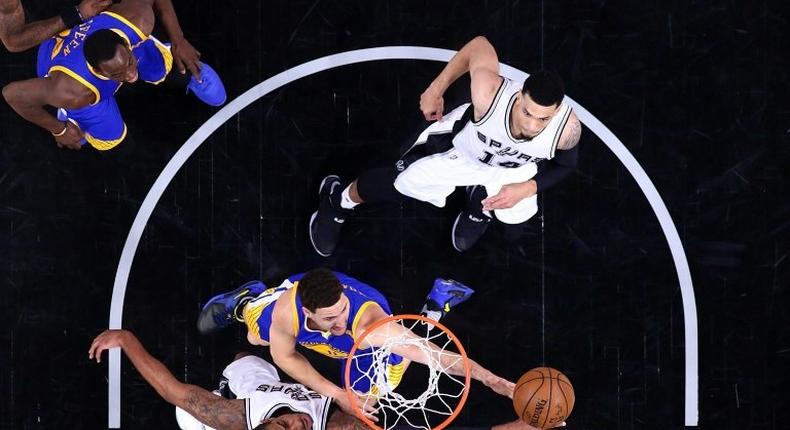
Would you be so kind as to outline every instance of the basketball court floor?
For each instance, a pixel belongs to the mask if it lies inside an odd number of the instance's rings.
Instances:
[[[0,102],[0,279],[3,322],[0,335],[0,429],[107,428],[114,412],[123,429],[177,428],[173,408],[158,397],[124,358],[114,383],[110,364],[97,365],[86,358],[90,341],[113,322],[132,331],[182,381],[213,388],[222,369],[240,349],[266,357],[267,349],[248,346],[241,325],[209,338],[199,335],[194,324],[206,299],[256,278],[274,287],[287,276],[321,266],[344,272],[383,291],[395,313],[417,313],[435,277],[455,278],[477,291],[443,319],[475,360],[512,381],[537,365],[563,370],[573,384],[577,398],[567,429],[788,428],[790,424],[783,387],[788,383],[790,346],[787,287],[790,283],[790,207],[787,14],[774,2],[670,3],[575,1],[291,1],[221,2],[173,1],[186,36],[223,78],[229,97],[250,104],[211,109],[188,95],[140,84],[125,86],[116,94],[134,142],[120,155],[58,150],[51,137]],[[317,206],[319,182],[330,173],[350,179],[365,169],[391,164],[427,125],[418,109],[419,95],[445,64],[411,49],[403,59],[380,59],[379,52],[360,63],[317,67],[298,79],[294,68],[315,59],[365,48],[413,46],[456,50],[479,33],[489,37],[503,63],[527,74],[544,66],[556,69],[565,80],[567,95],[586,113],[577,171],[540,198],[541,212],[524,228],[509,231],[495,224],[475,247],[462,255],[451,248],[450,231],[463,199],[458,191],[443,209],[417,202],[363,207],[347,221],[336,253],[327,259],[315,254],[307,234],[308,219]],[[480,428],[515,419],[512,403],[473,382],[467,404],[453,425]],[[1,84],[34,76],[35,51],[13,54],[0,53]],[[446,111],[469,100],[468,81],[462,78],[445,95]],[[22,1],[32,18],[49,17],[58,1]],[[336,380],[340,365],[310,354],[311,363]],[[244,92],[284,71],[282,84],[251,95]],[[120,397],[113,401],[107,386],[117,383]],[[169,179],[152,188],[163,171]]]

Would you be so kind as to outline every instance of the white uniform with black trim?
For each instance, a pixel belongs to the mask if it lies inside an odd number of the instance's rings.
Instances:
[[[571,107],[563,103],[544,129],[532,139],[517,139],[512,136],[509,124],[511,111],[522,85],[504,77],[488,111],[479,121],[461,119],[471,104],[461,105],[430,126],[420,135],[410,151],[427,142],[429,138],[444,135],[452,139],[452,146],[446,151],[425,156],[413,162],[400,172],[394,183],[396,189],[402,194],[443,208],[447,197],[459,186],[484,185],[489,196],[497,194],[503,185],[528,181],[537,173],[537,162],[553,158],[561,134],[571,114]],[[526,221],[538,212],[536,195],[521,201],[509,209],[496,210],[495,214],[500,221],[510,224],[518,224]],[[466,122],[459,131],[456,122],[461,120]]]
[[[276,412],[286,407],[290,412],[309,414],[313,422],[312,430],[324,430],[327,422],[331,399],[308,389],[300,384],[281,382],[276,367],[259,357],[250,355],[234,361],[224,369],[223,375],[228,381],[229,388],[238,398],[245,400],[245,410],[248,430],[252,430],[264,420],[270,418]],[[177,406],[176,413],[181,429],[213,429],[200,423]]]

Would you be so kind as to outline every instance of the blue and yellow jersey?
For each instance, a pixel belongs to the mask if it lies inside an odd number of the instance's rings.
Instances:
[[[120,15],[110,12],[103,13],[46,41],[39,47],[37,66],[37,76],[43,77],[55,72],[64,73],[88,88],[96,97],[92,104],[82,108],[65,110],[66,117],[76,123],[86,134],[87,141],[99,150],[111,149],[123,140],[126,135],[126,126],[112,97],[122,84],[102,76],[87,63],[83,51],[85,39],[94,32],[104,29],[110,29],[126,40],[138,62],[138,75],[141,80],[155,84],[163,82],[172,67],[172,55],[168,47],[153,37],[145,34],[133,24]]]
[[[293,315],[293,333],[298,344],[333,359],[345,359],[352,349],[360,316],[371,306],[377,304],[387,313],[391,315],[390,307],[382,294],[371,286],[339,272],[334,272],[344,287],[344,294],[348,297],[350,309],[347,324],[348,329],[345,334],[338,336],[312,329],[307,326],[307,320],[302,311],[302,304],[298,292],[298,284],[303,274],[291,276],[278,287],[267,289],[245,306],[244,317],[248,330],[268,342],[274,304],[282,294],[293,288],[294,292],[289,304]],[[393,386],[397,386],[401,378],[403,370],[402,357],[391,353],[388,360],[388,379]],[[364,353],[366,349],[359,352]]]
[[[88,64],[83,53],[84,40],[93,32],[104,29],[109,29],[115,32],[125,39],[138,60],[147,60],[146,51],[154,48],[162,54],[163,64],[152,65],[157,69],[157,75],[162,75],[162,69],[170,70],[172,63],[172,56],[166,46],[145,34],[133,24],[120,15],[110,12],[104,12],[77,26],[63,32],[54,38],[49,55],[49,64],[46,73],[58,71],[66,74],[83,84],[93,92],[96,98],[93,104],[98,103],[102,98],[112,96],[122,84],[100,75]],[[150,68],[145,64],[139,64],[142,79],[151,82],[157,82],[143,77],[144,71]],[[157,78],[163,79],[164,75]]]
[[[248,305],[248,310],[245,314],[249,328],[262,339],[268,342],[274,302],[286,291],[295,288],[290,304],[293,314],[293,334],[300,345],[332,358],[346,358],[354,343],[354,337],[359,318],[368,307],[377,303],[387,314],[391,314],[389,306],[383,295],[372,287],[344,274],[335,272],[335,274],[343,285],[345,294],[348,298],[350,307],[346,334],[338,336],[312,329],[307,326],[307,320],[302,311],[302,305],[298,292],[298,284],[303,274],[294,275],[290,277],[278,287],[268,289],[261,294]],[[256,309],[256,312],[249,312],[249,309]]]

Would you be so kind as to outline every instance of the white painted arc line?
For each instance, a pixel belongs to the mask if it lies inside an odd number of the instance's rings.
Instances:
[[[121,328],[123,307],[127,282],[134,256],[146,224],[161,196],[172,179],[191,155],[209,136],[229,119],[250,104],[273,91],[296,80],[326,70],[347,65],[371,61],[404,59],[413,60],[448,61],[456,51],[435,48],[411,46],[395,46],[363,49],[336,54],[313,60],[280,73],[262,82],[239,96],[220,110],[197,130],[176,153],[156,180],[143,202],[131,228],[122,252],[113,287],[109,328]],[[691,276],[681,241],[667,209],[654,186],[642,167],[613,133],[584,108],[567,96],[565,101],[573,106],[580,120],[609,147],[632,175],[648,200],[658,219],[669,245],[678,275],[684,310],[685,344],[685,426],[696,426],[698,422],[698,351],[696,307]],[[110,352],[109,378],[108,423],[110,428],[120,428],[120,351]],[[512,79],[523,80],[528,74],[503,64],[502,75]]]

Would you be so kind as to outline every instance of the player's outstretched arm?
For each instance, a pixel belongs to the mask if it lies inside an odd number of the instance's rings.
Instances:
[[[478,36],[463,46],[422,94],[420,98],[420,108],[426,120],[441,120],[443,111],[443,94],[450,85],[466,72],[470,72],[472,101],[475,108],[475,118],[483,116],[491,103],[502,80],[499,74],[499,64],[497,55],[493,47],[485,37]]]
[[[149,354],[136,337],[131,332],[124,330],[106,330],[94,339],[88,352],[89,358],[100,362],[103,351],[111,348],[120,347],[143,377],[157,392],[166,401],[185,410],[203,423],[214,428],[234,430],[246,430],[246,418],[243,400],[230,400],[214,395],[206,390],[196,386],[179,382],[161,362]]]
[[[158,17],[165,29],[171,44],[171,52],[177,68],[181,74],[185,74],[187,70],[194,76],[196,80],[200,81],[200,64],[199,60],[201,55],[185,38],[171,0],[154,0],[154,9]]]
[[[276,365],[297,381],[320,394],[329,397],[345,412],[353,415],[354,412],[344,390],[327,379],[323,377],[295,347],[296,339],[293,333],[293,316],[288,305],[288,300],[285,294],[275,303],[272,318],[272,324],[269,331],[270,341],[270,352]],[[357,403],[360,409],[372,414],[374,410],[372,405],[367,405],[360,399]],[[369,417],[375,421],[374,416]]]
[[[442,349],[430,341],[426,341],[433,353],[429,353],[418,347],[413,345],[400,344],[392,347],[391,351],[409,360],[424,364],[438,357],[441,365],[450,375],[461,376],[465,375],[465,367],[460,355]],[[479,381],[501,395],[512,398],[515,384],[494,374],[473,360],[468,358],[471,369],[471,378]],[[385,344],[388,338],[395,337],[408,337],[417,340],[423,339],[396,322],[391,321],[379,327],[374,331],[365,335],[364,343],[365,347],[379,347]],[[357,328],[356,333],[361,334],[376,321],[383,319],[389,316],[379,307],[370,306],[360,318]],[[436,354],[432,358],[431,354]]]
[[[0,0],[0,38],[7,49],[11,52],[21,52],[36,46],[68,27],[79,24],[82,20],[86,20],[94,16],[109,6],[113,2],[109,0],[84,0],[77,6],[64,6],[61,15],[47,19],[25,23],[24,10],[20,0]]]

